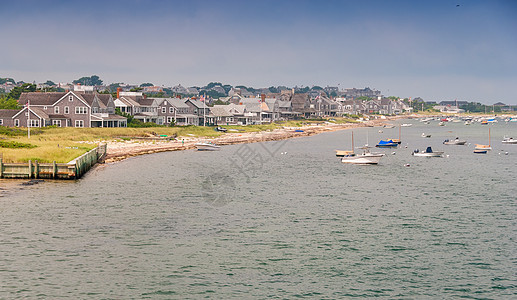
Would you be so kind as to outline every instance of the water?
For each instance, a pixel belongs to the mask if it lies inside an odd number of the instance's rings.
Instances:
[[[285,141],[228,146],[217,152],[169,152],[137,157],[97,168],[77,182],[45,182],[29,187],[3,181],[1,185],[11,184],[0,196],[0,298],[148,298],[179,299],[216,298],[310,298],[329,299],[358,297],[413,298],[461,298],[490,299],[515,298],[517,294],[516,215],[517,185],[515,179],[517,163],[517,145],[501,145],[503,134],[517,136],[517,124],[490,124],[493,150],[486,155],[473,154],[473,143],[488,143],[488,126],[449,123],[444,127],[413,122],[413,127],[402,128],[402,148],[381,150],[388,154],[378,166],[343,165],[334,155],[334,149],[348,150],[351,146],[350,131],[341,131]],[[355,145],[374,144],[381,138],[398,138],[398,129],[363,128],[354,130]],[[411,157],[412,149],[428,147],[446,152],[443,158]],[[465,146],[442,146],[443,139],[457,137],[469,141]],[[420,137],[422,132],[433,134],[430,139]]]

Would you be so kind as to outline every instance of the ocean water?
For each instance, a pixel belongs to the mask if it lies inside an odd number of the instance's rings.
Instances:
[[[98,166],[78,181],[47,181],[23,187],[20,181],[0,181],[0,298],[169,299],[315,298],[320,299],[367,298],[439,298],[508,299],[517,297],[516,205],[517,201],[517,145],[502,145],[503,135],[517,136],[517,124],[503,122],[487,126],[452,123],[440,128],[436,122],[426,125],[414,120],[403,120],[414,125],[401,128],[402,146],[397,149],[375,149],[387,154],[378,166],[343,165],[335,156],[334,149],[351,149],[351,131],[347,130],[282,141],[228,146],[217,152],[167,152],[131,158],[118,163]],[[375,144],[382,138],[398,138],[399,129],[354,128],[355,145]],[[443,158],[412,157],[411,151],[428,147],[446,152]],[[473,154],[473,143],[488,143],[488,127],[494,150],[485,155]],[[442,145],[444,139],[457,137],[468,140],[465,146]],[[423,132],[433,135],[428,139],[420,136]]]

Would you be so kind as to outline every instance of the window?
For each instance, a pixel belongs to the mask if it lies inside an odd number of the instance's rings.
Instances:
[[[20,125],[19,119],[15,119],[15,124],[14,122],[15,126],[15,127],[19,127]]]
[[[85,114],[87,113],[87,109],[86,107],[78,106],[76,107],[75,108],[75,114]]]
[[[82,120],[75,120],[75,127],[84,127],[84,121]]]
[[[98,108],[97,107],[93,107],[92,109],[93,113],[98,113]]]
[[[166,107],[162,107],[162,113],[166,113]]]
[[[44,106],[44,110],[47,110],[47,106]]]
[[[69,97],[69,102],[72,102],[73,101],[73,97],[71,94]]]
[[[3,119],[0,119],[0,125],[3,125]]]
[[[64,108],[64,114],[69,114],[69,107],[67,106],[65,107]]]
[[[61,127],[61,120],[52,120],[52,125],[54,126]]]
[[[167,123],[171,123],[173,119],[171,116],[168,116],[167,119]]]
[[[170,107],[169,110],[170,113],[174,113],[174,107]]]
[[[29,127],[39,127],[39,120],[37,119],[30,119]]]
[[[226,122],[233,122],[234,120],[234,118],[232,117],[226,117]]]
[[[59,114],[59,108],[60,107],[56,106],[54,108],[54,114]]]

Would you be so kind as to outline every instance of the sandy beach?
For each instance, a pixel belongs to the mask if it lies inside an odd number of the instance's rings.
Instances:
[[[136,140],[122,141],[111,141],[107,142],[107,154],[105,159],[105,163],[111,163],[125,159],[134,156],[154,153],[168,151],[177,151],[181,150],[194,149],[196,143],[204,141],[209,141],[218,145],[228,145],[269,141],[282,140],[292,138],[315,135],[320,133],[362,127],[381,126],[390,121],[401,117],[392,117],[385,119],[376,119],[364,122],[339,124],[328,123],[301,127],[276,129],[272,131],[254,132],[228,132],[219,137],[210,139],[203,137],[179,137],[175,140],[159,139]]]

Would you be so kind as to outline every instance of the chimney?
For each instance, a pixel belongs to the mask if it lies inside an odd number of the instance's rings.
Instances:
[[[120,91],[122,91],[122,88],[118,87],[117,88],[117,99],[121,98],[119,97],[120,95]]]
[[[265,102],[266,95],[265,94],[261,94],[261,102]]]

